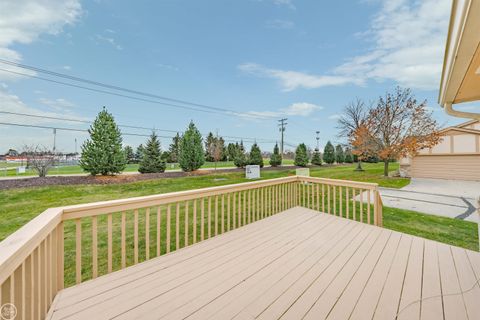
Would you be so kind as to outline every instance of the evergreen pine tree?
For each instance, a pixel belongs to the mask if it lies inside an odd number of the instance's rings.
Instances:
[[[294,163],[296,166],[300,166],[305,167],[308,165],[309,158],[308,157],[306,144],[302,143],[298,145],[295,152],[295,156]]]
[[[353,160],[353,155],[351,149],[352,148],[347,147],[345,151],[345,162],[348,163],[353,163],[354,159]]]
[[[172,142],[169,147],[169,161],[167,162],[173,163],[177,163],[179,160],[179,150],[180,140],[181,138],[178,132],[172,139]]]
[[[345,162],[345,158],[344,151],[341,145],[339,143],[336,147],[335,151],[335,155],[336,161],[338,164],[344,163]]]
[[[161,157],[162,160],[167,163],[168,162],[170,162],[170,152],[168,151],[163,151]]]
[[[125,146],[124,151],[127,164],[134,163],[135,159],[135,156],[133,150],[131,146]]]
[[[333,164],[335,161],[335,151],[334,147],[329,140],[325,146],[323,156],[323,161],[328,164]]]
[[[137,148],[135,154],[135,162],[140,162],[143,156],[144,150],[144,148],[142,144],[140,144]]]
[[[237,148],[236,154],[234,158],[234,164],[236,167],[243,168],[247,164],[247,160],[243,143],[243,141],[241,141]]]
[[[216,140],[212,132],[209,132],[209,133],[206,138],[205,143],[205,160],[208,162],[213,162],[214,160],[213,151],[215,150],[216,146],[215,141],[216,143]]]
[[[282,158],[279,152],[279,148],[277,142],[274,147],[272,155],[269,162],[272,167],[274,167],[278,166],[282,164]]]
[[[322,163],[321,156],[319,150],[316,148],[312,156],[311,163],[314,165],[318,165],[319,167]]]
[[[98,174],[109,175],[119,173],[125,169],[126,163],[125,154],[122,148],[122,140],[121,133],[112,116],[104,107],[97,117],[89,129],[90,139],[87,139],[82,146],[82,154],[80,162],[80,166],[86,171],[94,175]]]
[[[227,147],[226,154],[228,158],[229,161],[233,161],[233,160],[235,157],[237,150],[238,146],[238,142],[237,144],[231,143],[229,143]]]
[[[257,144],[258,143],[254,143],[251,148],[249,156],[249,164],[252,165],[259,165],[262,169],[264,165],[263,159],[260,148],[259,147]]]
[[[153,131],[150,137],[146,144],[144,151],[143,156],[140,162],[138,171],[141,173],[153,173],[164,172],[166,167],[166,163],[162,159],[162,154],[160,148],[160,143],[156,134]]]
[[[219,146],[221,149],[221,154],[220,161],[226,161],[227,159],[227,149],[225,145],[225,141],[223,137],[218,137],[217,140],[217,142]]]
[[[202,137],[192,120],[189,125],[187,129],[182,136],[180,140],[179,147],[179,164],[183,171],[187,172],[196,170],[200,168],[205,162],[205,155],[202,142]]]

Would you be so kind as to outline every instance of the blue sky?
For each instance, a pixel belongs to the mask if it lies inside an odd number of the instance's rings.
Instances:
[[[411,87],[418,100],[427,99],[435,117],[445,126],[462,122],[446,116],[436,103],[450,8],[450,0],[409,1],[405,0],[308,1],[292,0],[129,1],[107,0],[87,1],[73,0],[59,1],[7,0],[0,3],[0,58],[75,76],[163,96],[232,110],[236,115],[215,114],[175,108],[82,90],[0,71],[0,110],[86,120],[92,120],[104,104],[120,124],[170,130],[183,130],[192,119],[203,133],[218,131],[220,135],[258,138],[262,149],[272,149],[273,145],[263,140],[279,140],[276,118],[288,117],[285,141],[292,145],[304,142],[313,147],[315,143],[315,131],[320,130],[322,146],[326,141],[343,142],[336,134],[336,120],[344,105],[358,97],[370,101],[398,85]],[[24,144],[42,144],[50,147],[53,142],[52,130],[17,128],[0,126],[0,153],[11,147],[20,149]],[[86,124],[0,114],[0,122],[7,122],[75,128],[88,128]],[[57,150],[73,152],[75,137],[80,145],[87,135],[82,133],[57,131]],[[125,135],[124,143],[135,147],[147,138]],[[38,76],[42,74],[7,66],[0,63],[1,68]],[[149,131],[124,128],[125,132],[145,134]],[[478,109],[477,105],[464,105],[465,110]],[[163,148],[171,141],[162,137]],[[169,137],[170,132],[158,133]]]

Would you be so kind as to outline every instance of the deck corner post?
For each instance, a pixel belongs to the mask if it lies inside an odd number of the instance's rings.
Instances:
[[[64,224],[62,220],[58,225],[57,228],[57,256],[56,254],[57,260],[57,265],[56,269],[57,273],[57,292],[63,289],[64,289]]]

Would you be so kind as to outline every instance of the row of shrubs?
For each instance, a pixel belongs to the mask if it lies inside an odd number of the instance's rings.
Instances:
[[[165,171],[167,160],[176,160],[182,170],[187,172],[199,169],[207,159],[216,161],[223,160],[226,154],[228,158],[232,158],[235,166],[242,168],[248,165],[255,165],[264,166],[264,160],[259,146],[255,142],[251,147],[250,152],[246,153],[243,142],[230,144],[225,148],[223,139],[209,135],[204,148],[201,134],[192,121],[182,135],[177,134],[173,139],[168,152],[162,152],[159,139],[153,131],[145,145],[140,145],[135,155],[131,147],[122,148],[122,139],[121,132],[111,114],[104,108],[98,115],[89,130],[90,139],[86,140],[82,146],[82,153],[80,164],[83,169],[93,175],[99,174],[108,175],[119,173],[124,170],[128,162],[139,162],[139,173],[156,173]],[[350,148],[343,149],[341,145],[333,146],[329,141],[325,146],[323,156],[317,148],[310,156],[306,146],[303,142],[296,148],[294,164],[298,166],[307,166],[310,162],[314,165],[320,165],[324,162],[330,164],[335,163],[351,163],[355,160]],[[276,143],[268,164],[275,167],[282,164],[282,156]]]

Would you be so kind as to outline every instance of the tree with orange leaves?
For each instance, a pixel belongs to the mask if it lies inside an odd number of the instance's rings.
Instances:
[[[364,158],[370,155],[377,154],[384,163],[384,175],[388,177],[388,172],[389,162],[407,156],[414,156],[419,150],[432,147],[439,142],[438,126],[436,121],[432,117],[432,112],[427,109],[426,100],[419,104],[409,89],[404,89],[397,87],[394,93],[386,93],[385,97],[380,97],[375,107],[370,110],[367,119],[364,124],[358,127],[350,138],[355,153],[360,158]]]

